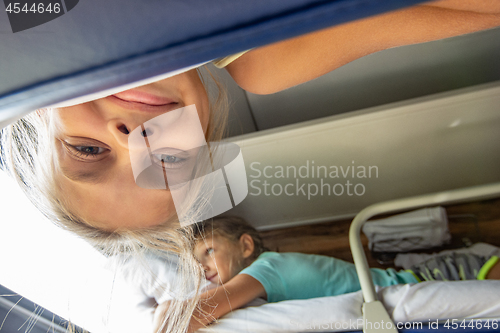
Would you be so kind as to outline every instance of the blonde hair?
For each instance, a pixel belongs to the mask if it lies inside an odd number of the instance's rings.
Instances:
[[[197,295],[203,277],[202,270],[192,255],[193,232],[191,226],[183,227],[179,225],[172,227],[172,220],[158,226],[136,230],[117,230],[112,232],[98,229],[74,214],[67,209],[62,199],[58,197],[57,185],[54,179],[57,164],[53,146],[55,125],[50,110],[37,110],[0,131],[0,166],[15,178],[29,199],[47,218],[60,227],[78,235],[108,256],[122,254],[138,255],[148,250],[160,253],[164,251],[177,254],[179,258],[178,272],[180,285],[175,286],[179,295],[193,295],[193,285]],[[216,76],[207,67],[204,73],[198,72],[208,95],[210,107],[210,115],[207,133],[207,141],[221,141],[226,129],[228,106],[226,92]],[[184,332],[198,303],[196,297],[188,301],[181,298],[172,301],[158,332],[180,333]],[[211,82],[216,89],[210,93],[207,87]]]

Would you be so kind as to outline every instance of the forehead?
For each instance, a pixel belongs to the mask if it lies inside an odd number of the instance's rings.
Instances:
[[[169,191],[143,189],[136,186],[132,176],[129,182],[124,176],[116,181],[112,179],[108,182],[99,184],[81,183],[73,181],[58,172],[56,176],[59,187],[59,195],[65,198],[67,209],[84,220],[93,226],[108,231],[113,231],[119,228],[134,230],[155,226],[165,223],[176,225],[175,218],[176,211]]]
[[[195,247],[201,247],[210,246],[215,243],[219,243],[220,242],[217,238],[219,237],[214,237],[210,236],[208,237],[204,237],[196,239],[195,243]]]
[[[226,246],[230,246],[231,242],[227,239],[224,237],[217,235],[210,235],[210,236],[202,238],[197,239],[195,243],[195,251],[201,249],[203,249],[207,247],[219,246],[221,245]]]

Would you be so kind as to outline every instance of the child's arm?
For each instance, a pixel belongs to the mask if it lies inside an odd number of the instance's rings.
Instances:
[[[256,298],[263,297],[267,297],[265,290],[261,283],[251,276],[244,274],[238,274],[225,284],[210,290],[202,294],[200,298],[200,306],[194,313],[190,323],[189,332],[193,332],[202,327],[204,327],[217,319],[233,310],[237,309],[248,303]]]
[[[439,1],[436,7],[431,3],[355,21],[251,50],[230,64],[226,68],[238,84],[247,91],[259,94],[270,94],[308,81],[325,74],[354,60],[372,53],[393,47],[431,41],[490,28],[500,25],[500,8],[492,2]],[[477,11],[472,11],[467,7],[458,9],[453,5],[470,3]]]
[[[193,313],[188,332],[193,332],[200,328],[204,327],[217,319],[233,310],[237,309],[255,299],[261,297],[266,298],[267,296],[264,288],[261,283],[254,278],[246,274],[238,274],[225,284],[209,290],[201,295],[199,308]],[[165,302],[157,307],[154,314],[154,332],[158,331],[168,309],[170,302]]]

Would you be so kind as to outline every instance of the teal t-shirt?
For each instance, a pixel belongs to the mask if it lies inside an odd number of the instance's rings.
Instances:
[[[304,299],[327,296],[334,296],[357,291],[361,289],[354,264],[330,257],[298,253],[286,253],[264,252],[249,266],[239,273],[252,276],[263,285],[269,302],[276,302],[285,300]],[[383,286],[418,282],[411,273],[403,271],[397,272],[392,268],[387,270],[372,268],[371,273],[375,285]]]

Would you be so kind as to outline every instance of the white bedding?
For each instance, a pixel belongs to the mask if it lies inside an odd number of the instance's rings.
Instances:
[[[221,318],[219,322],[197,332],[205,332],[230,333],[239,332],[243,333],[276,332],[330,332],[362,330],[362,315],[361,311],[362,299],[361,291],[340,296],[269,303],[259,306],[252,306],[235,311]],[[395,322],[421,321],[428,323],[428,319],[494,318],[500,319],[500,281],[487,280],[489,281],[428,282],[411,285],[399,285],[378,289],[379,298],[384,304]]]

